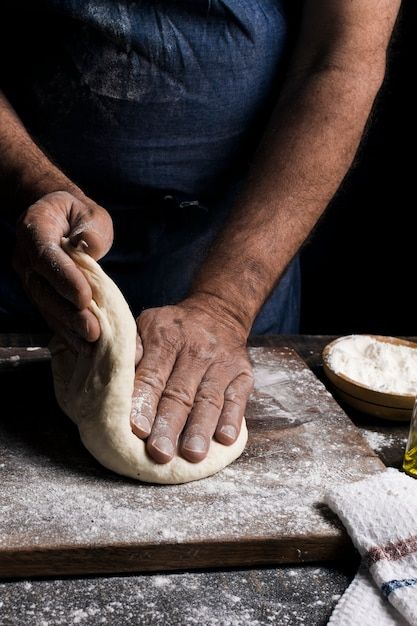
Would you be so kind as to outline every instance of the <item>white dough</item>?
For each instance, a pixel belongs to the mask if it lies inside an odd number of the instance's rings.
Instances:
[[[56,397],[62,410],[77,424],[83,444],[102,465],[118,473],[141,481],[168,484],[183,483],[207,477],[222,469],[241,455],[247,440],[247,427],[244,419],[238,439],[229,447],[212,440],[207,458],[198,463],[191,463],[176,455],[168,464],[157,464],[146,454],[144,442],[131,432],[130,417],[135,368],[136,323],[121,292],[95,261],[81,250],[64,243],[64,247],[83,272],[91,286],[93,297],[90,308],[97,317],[101,328],[101,335],[90,355],[75,354],[60,340],[55,338],[51,343],[52,367]]]

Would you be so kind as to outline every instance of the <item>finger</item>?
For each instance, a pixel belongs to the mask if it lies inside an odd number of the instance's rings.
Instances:
[[[215,438],[221,443],[225,445],[230,445],[235,442],[239,434],[247,401],[253,389],[253,377],[248,373],[242,373],[233,380],[228,386],[225,391],[223,408],[215,432]]]
[[[195,358],[191,358],[189,354],[184,353],[179,355],[161,397],[152,431],[147,443],[147,452],[159,463],[167,463],[172,459],[176,451],[178,440],[194,402],[195,395],[207,368],[207,364]],[[194,441],[195,446],[201,445],[199,441]]]
[[[211,440],[215,431],[223,405],[224,397],[224,391],[228,381],[225,377],[226,373],[214,367],[208,369],[197,390],[194,401],[193,407],[189,415],[186,428],[183,435],[180,448],[180,452],[183,457],[192,462],[198,462],[204,459],[208,452]]]
[[[157,345],[152,345],[148,347],[143,346],[143,355],[136,369],[132,401],[131,418],[131,428],[134,434],[143,439],[149,436],[154,422],[159,402],[167,381],[170,375],[176,359],[176,351]]]
[[[138,333],[137,333],[136,337],[136,341],[135,362],[135,366],[136,368],[138,364],[142,358],[144,350],[143,351],[143,346],[142,341]]]
[[[35,262],[34,267],[48,282],[54,290],[80,310],[85,309],[90,305],[92,298],[92,293],[91,288],[84,274],[78,268],[71,258],[59,245],[51,244],[44,248],[41,254]]]
[[[94,342],[99,337],[100,327],[97,319],[90,310],[84,308],[81,312],[76,308],[74,318],[70,323],[72,330],[67,326],[69,311],[74,312],[73,304],[60,296],[51,286],[43,276],[30,269],[31,263],[26,253],[17,251],[13,259],[13,267],[21,277],[24,289],[30,298],[39,309],[51,328],[62,336],[66,336],[67,342],[79,349],[85,348],[85,341]],[[52,320],[54,309],[56,317]],[[77,323],[77,312],[80,313]]]
[[[92,293],[89,283],[84,275],[67,253],[63,250],[58,242],[44,240],[42,230],[34,226],[18,244],[16,254],[15,267],[20,273],[24,272],[23,264],[44,277],[54,290],[80,310],[84,309],[91,303]],[[21,257],[26,257],[26,263],[20,262]]]
[[[43,316],[51,325],[54,330],[61,334],[69,332],[71,337],[74,335],[88,342],[94,342],[100,337],[100,326],[97,318],[90,310],[86,309],[80,311],[54,291],[47,281],[41,276],[33,272],[28,275],[26,283],[27,290]]]

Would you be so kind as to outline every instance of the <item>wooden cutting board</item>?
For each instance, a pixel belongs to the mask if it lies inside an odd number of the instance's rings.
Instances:
[[[238,566],[334,559],[352,547],[339,522],[321,502],[327,486],[360,478],[384,467],[339,406],[301,359],[289,348],[251,348],[250,353],[255,373],[256,389],[246,411],[250,435],[247,449],[238,461],[211,478],[178,486],[155,486],[138,483],[115,475],[100,466],[82,447],[76,429],[59,410],[54,400],[48,363],[40,361],[24,368],[24,349],[20,348],[20,357],[12,371],[0,372],[3,405],[14,409],[2,409],[0,423],[0,576],[44,575],[132,572],[196,568]]]

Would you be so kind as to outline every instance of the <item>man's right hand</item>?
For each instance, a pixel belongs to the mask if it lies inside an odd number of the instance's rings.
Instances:
[[[84,275],[61,247],[62,238],[66,236],[75,247],[82,241],[86,244],[85,251],[96,260],[104,256],[111,247],[113,239],[113,229],[111,217],[106,210],[86,197],[75,196],[65,191],[57,191],[43,196],[22,215],[17,226],[17,239],[14,266],[21,278],[25,289],[51,328],[78,349],[86,342],[95,342],[100,337],[100,327],[97,319],[88,308],[92,297],[91,289]]]

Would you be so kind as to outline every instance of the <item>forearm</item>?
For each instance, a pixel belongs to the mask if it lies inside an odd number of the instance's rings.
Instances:
[[[249,178],[230,218],[197,277],[192,294],[205,293],[217,298],[249,329],[259,309],[291,259],[310,232],[336,190],[351,164],[378,88],[378,84],[369,84],[364,77],[334,68],[328,68],[293,82],[278,104],[269,129],[251,170]]]
[[[78,197],[83,196],[81,190],[57,167],[53,164],[31,138],[21,121],[2,92],[0,91],[0,195],[2,203],[11,203],[17,210],[21,211],[45,194],[55,191],[67,191]]]
[[[304,16],[298,43],[288,77],[264,138],[254,160],[247,182],[225,226],[196,279],[190,297],[209,297],[211,305],[227,311],[249,331],[257,313],[288,264],[312,229],[340,184],[353,160],[374,100],[384,76],[387,48],[400,3],[396,0],[305,0]]]

